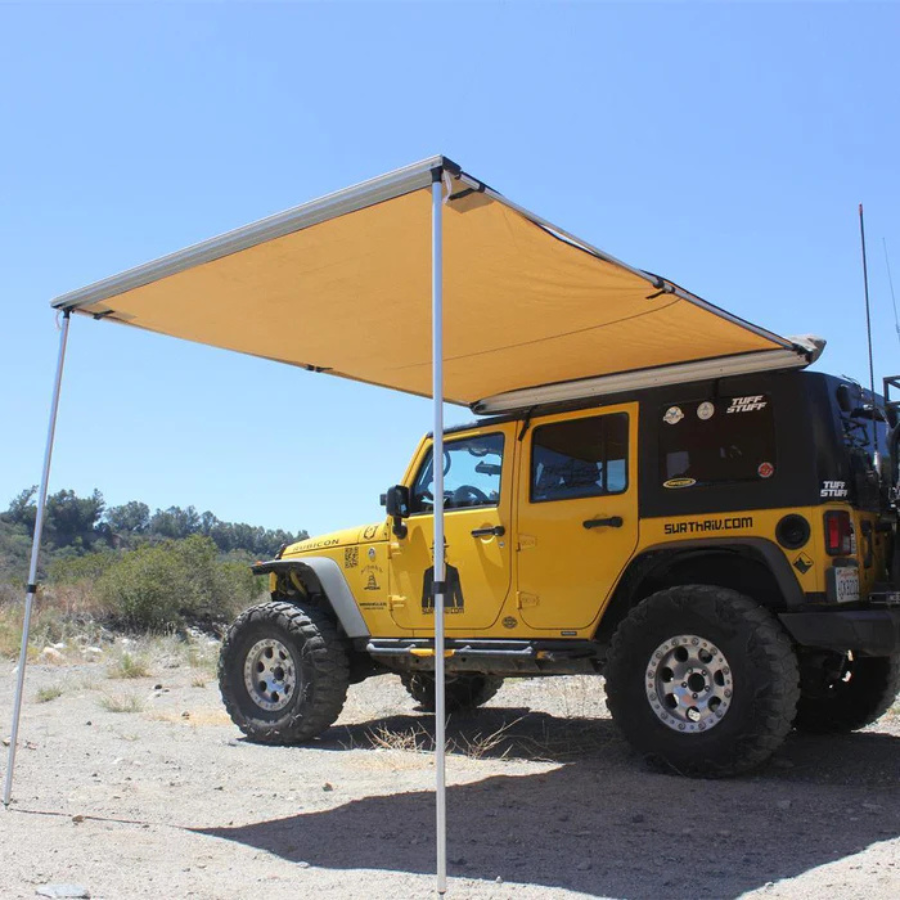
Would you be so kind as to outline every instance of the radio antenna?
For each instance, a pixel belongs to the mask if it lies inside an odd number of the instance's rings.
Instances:
[[[869,295],[863,209],[863,203],[859,203],[859,214],[865,299],[869,365],[871,400],[872,432],[873,466],[877,473],[880,468],[880,464],[877,442],[876,419],[875,385]]]
[[[892,301],[895,320],[895,327],[899,340],[900,338],[900,318],[898,314],[890,264],[886,244],[886,240],[883,236],[883,245],[886,265]]]

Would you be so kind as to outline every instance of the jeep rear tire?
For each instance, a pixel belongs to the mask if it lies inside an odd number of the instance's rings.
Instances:
[[[346,641],[340,636],[332,619],[319,608],[302,608],[285,602],[272,602],[246,610],[230,628],[222,645],[218,669],[219,684],[225,706],[234,723],[253,741],[270,744],[293,744],[314,738],[327,729],[338,717],[345,701],[349,682],[349,667]]]
[[[679,773],[697,777],[722,777],[746,771],[767,759],[790,731],[799,695],[798,662],[788,636],[772,614],[750,598],[730,589],[701,585],[687,585],[660,591],[641,602],[619,626],[612,641],[605,673],[608,706],[615,721],[631,744],[653,762],[660,762]]]
[[[834,653],[801,656],[801,693],[794,725],[798,731],[815,734],[846,733],[863,728],[879,719],[890,707],[900,691],[900,654],[889,657],[842,657]]]
[[[450,676],[445,683],[445,699],[446,711],[450,713],[473,709],[487,703],[500,689],[505,679],[479,674]],[[428,673],[411,673],[401,675],[401,680],[405,688],[425,711],[435,712],[435,677]]]

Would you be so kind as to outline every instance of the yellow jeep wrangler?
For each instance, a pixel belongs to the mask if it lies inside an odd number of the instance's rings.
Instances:
[[[900,600],[896,543],[897,407],[845,379],[797,371],[732,377],[525,410],[447,430],[441,464],[445,478],[447,711],[476,707],[494,695],[505,677],[602,673],[611,715],[635,749],[684,773],[706,776],[736,774],[766,760],[790,731],[843,732],[869,725],[886,711],[900,688]],[[318,736],[338,718],[349,685],[385,672],[399,673],[410,694],[426,708],[434,709],[433,472],[432,441],[424,437],[401,481],[386,493],[387,520],[299,542],[253,570],[268,576],[272,602],[245,611],[231,627],[222,649],[218,676],[224,701],[236,725],[254,741],[291,744]]]

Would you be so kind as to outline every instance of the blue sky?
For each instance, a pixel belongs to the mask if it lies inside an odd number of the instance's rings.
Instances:
[[[750,320],[784,334],[818,332],[830,341],[819,368],[865,379],[867,370],[857,204],[866,203],[877,376],[900,372],[900,359],[882,246],[884,237],[900,285],[900,61],[900,6],[889,4],[371,4],[0,5],[0,505],[39,478],[57,343],[50,298],[220,232],[436,153],[444,153],[518,202],[627,261],[660,273]],[[81,318],[73,322],[51,489],[101,490],[111,505],[139,498],[153,506],[192,505],[227,519],[316,532],[379,518],[378,494],[401,476],[418,436],[430,427],[429,402]]]

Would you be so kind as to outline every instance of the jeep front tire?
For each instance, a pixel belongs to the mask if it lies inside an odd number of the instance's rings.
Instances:
[[[335,624],[325,612],[315,607],[304,608],[282,602],[272,602],[246,610],[231,626],[222,645],[218,669],[219,685],[226,709],[237,727],[253,741],[270,744],[293,744],[314,738],[331,726],[340,713],[346,698],[350,675],[346,641],[339,635]]]
[[[753,600],[733,590],[705,585],[686,585],[660,591],[641,602],[620,625],[613,638],[605,671],[608,706],[613,718],[631,744],[651,761],[660,762],[679,773],[700,777],[722,777],[746,771],[767,759],[791,730],[799,694],[798,662],[789,638],[773,615]]]

